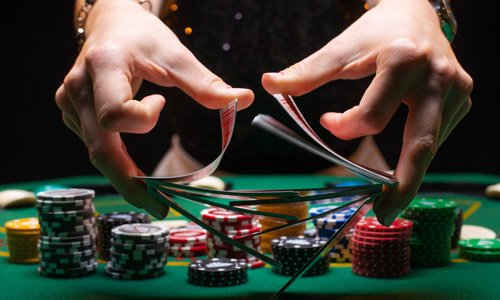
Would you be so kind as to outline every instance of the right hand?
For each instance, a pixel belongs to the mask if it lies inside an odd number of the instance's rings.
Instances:
[[[144,79],[162,86],[179,88],[207,108],[218,109],[237,97],[239,109],[247,108],[253,101],[253,91],[246,89],[232,88],[202,65],[162,21],[133,1],[108,0],[97,1],[89,15],[86,24],[86,41],[75,63],[56,93],[56,103],[62,111],[63,121],[87,146],[91,162],[109,180],[112,185],[128,202],[137,207],[143,208],[158,219],[164,218],[168,212],[168,207],[148,195],[144,185],[133,178],[143,174],[128,154],[125,146],[120,136],[120,132],[131,133],[148,133],[155,125],[166,100],[160,95],[150,95],[140,100],[133,99]]]

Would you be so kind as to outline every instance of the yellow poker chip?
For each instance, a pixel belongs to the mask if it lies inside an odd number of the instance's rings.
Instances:
[[[28,231],[40,230],[39,221],[38,223],[38,218],[21,218],[23,219],[19,219],[11,220],[5,223],[5,227],[7,230]]]

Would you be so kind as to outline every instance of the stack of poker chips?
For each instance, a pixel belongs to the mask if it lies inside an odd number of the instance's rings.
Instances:
[[[461,208],[457,206],[456,211],[455,228],[453,234],[451,238],[451,248],[455,250],[458,246],[458,242],[460,239],[462,226],[463,224],[463,212]]]
[[[308,215],[308,204],[305,202],[294,202],[296,203],[276,204],[257,205],[255,210],[259,211],[283,214],[291,216],[295,216],[299,219],[305,219]],[[265,253],[272,253],[271,240],[279,238],[282,236],[303,236],[306,228],[306,223],[299,223],[297,225],[265,233],[261,235],[262,240],[261,245],[262,251]],[[259,219],[262,226],[262,230],[266,230],[272,228],[285,225],[288,223],[286,220],[264,216],[259,216]]]
[[[436,198],[418,198],[413,200],[407,208],[402,212],[401,216],[413,222],[413,229],[411,245],[411,265],[419,267],[438,267],[450,264],[451,238],[455,229],[456,209],[458,205],[454,201]]]
[[[315,238],[307,238],[303,236],[291,237],[282,236],[281,238],[271,240],[272,251],[273,257],[282,264],[282,269],[274,267],[272,269],[275,273],[287,276],[293,276],[301,270],[301,269],[320,248],[326,244],[326,240]],[[303,276],[314,276],[324,274],[329,271],[329,256],[327,254],[309,269]]]
[[[39,214],[40,232],[39,247],[40,265],[38,269],[39,273],[44,276],[61,278],[78,277],[95,273],[97,268],[95,241],[96,237],[96,230],[95,209],[93,203],[95,194],[93,190],[85,189],[63,189],[43,191],[37,194],[36,208]]]
[[[500,239],[466,239],[462,240],[459,240],[458,244],[459,246],[459,257],[467,259],[472,261],[489,262],[500,262]]]
[[[179,229],[175,229],[170,231],[169,243],[169,255],[177,257],[189,257],[202,255],[206,255],[206,246],[207,234],[206,230],[202,229],[181,228]]]
[[[261,226],[256,218],[252,215],[244,214],[219,208],[206,208],[201,213],[201,217],[203,221],[212,227],[230,238],[234,238],[240,236],[248,234],[256,233],[261,231]],[[209,258],[236,258],[244,261],[252,268],[257,268],[265,265],[262,261],[244,251],[233,246],[223,241],[218,237],[208,231],[206,241],[206,250]],[[261,239],[260,235],[256,235],[238,239],[236,240],[255,250],[260,252]]]
[[[139,223],[120,225],[112,229],[112,236],[110,252],[110,260],[107,264],[105,270],[106,274],[113,278],[130,280],[151,278],[161,276],[164,272],[164,267],[167,261],[168,250],[169,246],[169,228],[152,224]]]
[[[188,282],[195,285],[216,287],[223,286],[232,286],[241,284],[247,282],[247,264],[237,259],[223,258],[212,258],[204,260],[198,260],[190,264],[188,270]]]
[[[318,218],[313,221],[316,227],[318,236],[327,240],[339,230],[355,212],[357,208],[349,208],[336,213],[319,218]],[[350,262],[350,258],[351,254],[350,245],[351,232],[349,232],[336,244],[335,244],[330,253],[330,261],[339,263]],[[316,207],[309,210],[310,216],[315,216],[338,207],[339,206],[324,206],[322,207]]]
[[[11,262],[18,263],[38,263],[39,261],[37,243],[39,238],[40,228],[39,223],[37,218],[25,218],[12,220],[5,223],[5,227],[7,236],[7,243],[9,251],[9,258]]]
[[[352,258],[351,256],[353,273],[361,276],[381,278],[396,277],[407,275],[410,271],[410,256],[411,252],[410,243],[413,223],[407,220],[398,218],[388,227],[380,224],[375,217],[365,217],[356,224],[351,240]]]
[[[150,223],[150,220],[147,214],[143,213],[134,212],[113,212],[99,215],[97,218],[97,227],[98,231],[97,244],[97,249],[100,259],[107,261],[109,261],[109,250],[111,246],[111,233],[112,229],[118,226],[126,224],[139,223]]]

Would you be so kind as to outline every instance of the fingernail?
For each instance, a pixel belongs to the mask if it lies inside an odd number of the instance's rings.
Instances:
[[[383,219],[384,220],[383,225],[388,226],[390,226],[402,211],[400,208],[393,208],[393,209],[386,213]]]
[[[244,92],[248,92],[248,89],[242,88],[231,88],[234,92],[239,93]]]
[[[162,213],[152,208],[144,208],[147,212],[157,219],[160,220],[164,219],[165,217],[166,216]]]
[[[279,73],[272,72],[268,73],[264,73],[267,75],[275,79],[277,79],[281,78],[282,75]]]

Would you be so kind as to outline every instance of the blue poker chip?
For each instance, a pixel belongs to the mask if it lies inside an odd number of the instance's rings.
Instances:
[[[355,213],[356,209],[357,208],[348,208],[341,211],[333,213],[330,215],[325,216],[325,218],[330,217],[328,218],[343,220],[341,219],[346,219],[350,217]],[[324,206],[320,207],[316,207],[309,209],[309,213],[311,216],[315,216],[329,211],[334,209],[338,207],[339,206]]]

